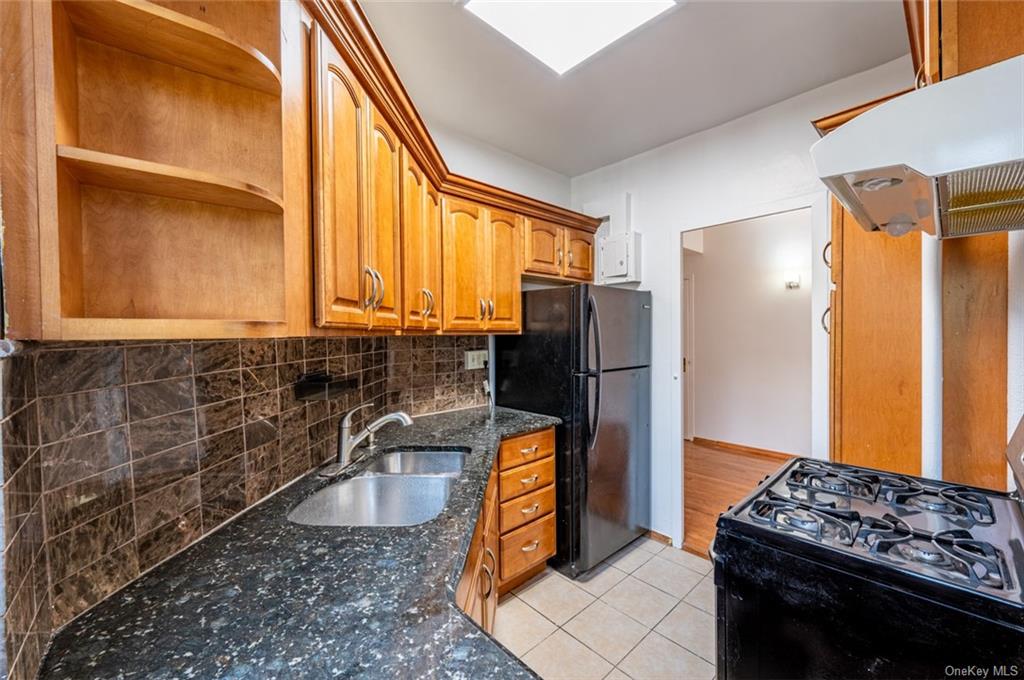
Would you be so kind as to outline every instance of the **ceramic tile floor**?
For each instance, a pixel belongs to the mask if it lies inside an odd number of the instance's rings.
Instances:
[[[715,675],[714,591],[710,561],[643,537],[606,560],[583,579],[574,581],[550,569],[512,592],[499,603],[494,636],[546,680],[622,680],[712,680]]]

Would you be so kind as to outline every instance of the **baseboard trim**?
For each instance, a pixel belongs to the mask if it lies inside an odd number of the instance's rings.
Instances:
[[[670,537],[666,535],[660,533],[653,530],[649,530],[645,532],[645,536],[659,542],[670,546],[672,545],[672,541]]]
[[[757,456],[774,460],[785,462],[797,457],[799,457],[793,454],[786,453],[715,440],[711,440],[698,437],[693,437],[692,442],[696,445],[704,446],[710,448],[715,448],[738,453]]]

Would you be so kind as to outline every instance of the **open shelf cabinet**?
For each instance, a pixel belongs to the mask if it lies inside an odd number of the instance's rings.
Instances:
[[[206,4],[177,0],[109,0],[80,2],[60,0],[35,7],[42,25],[51,24],[53,130],[52,156],[56,200],[51,238],[57,255],[41,271],[59,302],[50,313],[49,337],[69,339],[206,337],[280,334],[287,321],[282,160],[282,120],[280,62],[280,4],[276,2],[210,3],[209,23],[185,12],[205,16]]]

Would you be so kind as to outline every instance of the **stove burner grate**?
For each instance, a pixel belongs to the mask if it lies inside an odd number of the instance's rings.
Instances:
[[[984,494],[964,487],[924,488],[917,484],[917,488],[893,492],[890,501],[893,506],[924,512],[937,513],[959,521],[982,524],[993,524],[995,519],[991,504]]]
[[[785,483],[792,488],[799,488],[839,495],[874,500],[878,493],[880,479],[876,474],[828,465],[817,461],[805,460],[791,470]]]
[[[795,531],[824,542],[834,542],[845,545],[851,545],[856,535],[860,521],[858,513],[805,507],[782,498],[770,492],[766,498],[754,501],[749,512],[750,517],[757,522],[765,524],[777,529]]]

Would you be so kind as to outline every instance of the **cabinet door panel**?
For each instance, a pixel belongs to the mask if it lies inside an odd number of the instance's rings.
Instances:
[[[400,147],[397,136],[375,108],[371,108],[372,122],[370,130],[369,155],[369,226],[370,264],[379,274],[379,284],[382,289],[372,316],[372,326],[396,328],[401,326],[401,236],[400,203]]]
[[[436,330],[441,329],[441,320],[443,300],[442,269],[442,214],[440,193],[427,181],[425,189],[423,259],[423,287],[430,291],[432,298],[430,312],[424,322],[426,328]]]
[[[493,303],[493,312],[489,313],[488,329],[499,331],[518,331],[521,326],[521,293],[520,236],[519,219],[515,214],[502,211],[493,210],[489,212],[488,226],[490,265],[490,292],[488,296],[489,303]]]
[[[486,296],[481,288],[482,272],[488,267],[485,258],[487,243],[483,208],[473,203],[447,197],[443,198],[444,225],[443,244],[444,330],[485,330],[485,316],[481,308],[481,300]]]
[[[365,273],[366,248],[364,224],[365,194],[363,152],[366,137],[367,97],[336,49],[320,28],[315,26],[312,38],[313,98],[314,248],[316,319],[317,326],[345,326],[366,327],[369,318],[365,303],[369,280]]]
[[[561,275],[564,256],[563,245],[562,228],[552,223],[530,218],[524,221],[524,271],[531,273],[556,276]]]
[[[423,328],[426,322],[425,313],[429,308],[429,297],[424,291],[426,284],[426,257],[424,252],[427,248],[426,197],[427,180],[421,169],[411,157],[406,149],[403,149],[402,211],[403,293],[404,325],[410,328]]]
[[[564,273],[566,277],[586,281],[592,280],[593,276],[594,236],[588,232],[567,228],[564,230],[565,236],[565,252]]]

